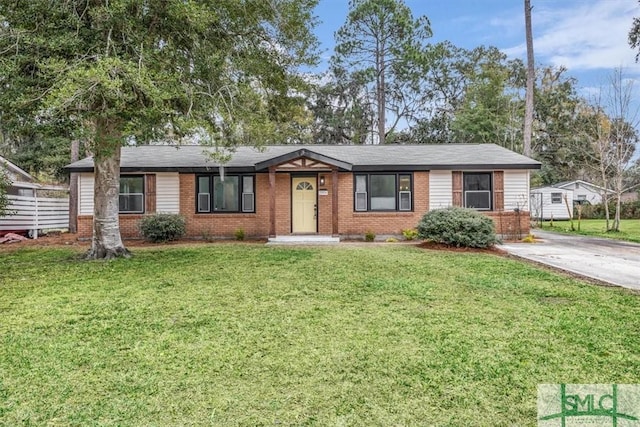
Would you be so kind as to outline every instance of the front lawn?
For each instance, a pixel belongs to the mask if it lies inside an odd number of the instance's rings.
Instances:
[[[621,220],[619,232],[606,232],[606,221],[603,219],[584,219],[580,221],[580,230],[578,230],[578,221],[574,219],[574,231],[571,230],[571,223],[568,221],[553,221],[553,227],[549,221],[544,221],[543,226],[544,230],[566,233],[570,233],[623,240],[640,243],[640,219],[627,219]],[[535,230],[532,231],[535,235]]]
[[[628,290],[592,286],[521,262],[492,255],[427,251],[413,246],[384,244],[319,248],[285,248],[246,244],[224,244],[203,246],[136,249],[134,259],[109,262],[80,262],[72,249],[30,249],[0,253],[0,425],[97,425],[148,426],[205,425],[227,426],[286,425],[348,426],[397,425],[536,425],[536,388],[538,383],[636,383],[640,375],[640,298]]]

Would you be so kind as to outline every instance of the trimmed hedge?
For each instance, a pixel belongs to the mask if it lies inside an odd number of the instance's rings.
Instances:
[[[470,209],[455,207],[432,210],[424,215],[417,227],[419,238],[453,246],[462,247],[486,248],[500,242],[495,233],[495,227],[493,221],[488,217],[474,210]]]
[[[138,223],[138,227],[143,237],[148,240],[154,242],[165,242],[179,239],[185,235],[186,231],[186,223],[184,218],[177,214],[160,213],[143,217]]]

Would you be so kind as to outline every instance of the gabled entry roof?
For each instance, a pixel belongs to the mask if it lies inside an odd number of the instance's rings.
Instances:
[[[255,164],[256,171],[267,169],[272,166],[276,166],[298,158],[306,158],[314,160],[333,166],[337,167],[340,169],[350,171],[353,165],[350,163],[332,158],[308,149],[303,148],[301,149],[284,154],[260,162]]]
[[[236,148],[228,162],[223,165],[226,170],[232,172],[263,172],[269,168],[299,158],[307,158],[333,166],[343,171],[409,170],[449,170],[540,169],[541,163],[494,144],[446,144],[428,145],[293,145],[265,146],[260,149],[244,146]],[[193,145],[172,146],[166,145],[146,145],[122,147],[121,170],[125,172],[165,171],[170,172],[206,172],[217,171],[221,165],[207,156],[206,151],[214,151],[213,147]],[[93,159],[89,157],[66,166],[70,172],[93,172]]]

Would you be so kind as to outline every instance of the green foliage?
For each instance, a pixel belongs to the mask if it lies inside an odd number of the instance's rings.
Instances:
[[[376,235],[373,231],[369,230],[365,232],[365,241],[368,242],[372,242],[375,240],[376,236]]]
[[[370,137],[374,114],[367,93],[362,88],[367,84],[359,75],[338,67],[332,66],[322,79],[328,82],[314,86],[311,95],[307,100],[308,108],[313,114],[315,120],[312,126],[311,142],[319,144],[365,144]]]
[[[429,94],[429,108],[423,108],[426,112],[409,131],[409,140],[418,143],[484,142],[496,143],[518,151],[521,139],[520,120],[523,101],[519,95],[523,86],[523,66],[521,60],[509,60],[498,48],[491,46],[482,46],[472,49],[464,49],[445,41],[429,47],[430,67],[425,73],[424,91]]]
[[[634,16],[632,26],[628,34],[628,42],[631,48],[636,49],[640,49],[640,18]],[[640,58],[640,50],[636,55],[636,63]]]
[[[12,132],[0,147],[0,155],[16,164],[29,173],[47,182],[54,181],[59,182],[68,181],[68,173],[62,168],[70,162],[70,142],[68,138],[60,137],[64,134],[59,132],[58,136],[52,136],[47,133],[55,130],[40,126],[36,133],[28,135],[24,133],[20,135]]]
[[[294,72],[299,65],[314,63],[317,41],[310,31],[314,24],[311,12],[316,2],[312,0],[285,0],[272,3],[223,1],[184,2],[179,0],[143,4],[124,0],[113,0],[105,4],[34,0],[25,5],[3,1],[0,11],[4,24],[0,47],[0,75],[4,76],[0,108],[4,117],[19,119],[39,117],[41,121],[53,122],[59,118],[72,116],[77,131],[91,134],[102,131],[96,125],[102,118],[111,143],[123,143],[132,135],[140,142],[162,137],[166,131],[179,136],[196,129],[206,129],[211,142],[231,140],[235,143],[253,143],[271,139],[290,124],[292,108],[300,110],[301,104],[291,97],[292,89],[304,87],[304,83]]]
[[[151,242],[165,242],[179,239],[185,235],[186,231],[186,224],[185,219],[181,215],[175,214],[158,213],[151,215],[145,216],[141,218],[138,225],[141,235]]]
[[[469,247],[484,248],[489,247],[499,242],[495,233],[495,229],[493,221],[488,217],[474,210],[465,208],[453,207],[448,208],[432,210],[426,213],[418,224],[418,234],[420,238],[439,243],[460,247]]]
[[[421,84],[429,66],[430,59],[426,41],[432,34],[429,19],[425,16],[414,18],[410,8],[401,0],[349,0],[349,11],[346,22],[336,33],[336,46],[332,62],[335,67],[353,72],[357,79],[362,81],[362,93],[370,94],[369,104],[376,113],[378,141],[384,144],[387,132],[392,132],[401,121],[413,121],[414,115],[423,107],[425,91],[421,90]],[[391,118],[389,129],[385,128],[385,116],[388,110],[395,116]]]
[[[94,223],[96,247],[107,241],[116,241],[117,227],[99,229],[107,220],[114,224],[117,211],[109,208],[117,203],[117,182],[107,164],[118,164],[119,146],[134,142],[139,144],[165,138],[197,137],[203,144],[231,146],[295,140],[302,131],[296,120],[309,120],[298,94],[307,86],[297,68],[317,62],[317,41],[311,30],[316,23],[312,15],[317,0],[240,1],[234,0],[211,0],[191,1],[175,0],[151,1],[111,0],[107,2],[31,0],[27,2],[0,1],[0,73],[2,84],[0,95],[0,113],[3,123],[17,132],[26,123],[63,124],[69,135],[87,142],[97,164],[96,184],[96,197],[106,202],[94,204],[100,211],[93,216],[106,220]]]
[[[640,219],[640,201],[630,201],[628,202],[622,202],[620,206],[620,219]],[[582,205],[582,218],[587,219],[605,219],[605,212],[604,205],[600,203],[601,204],[589,205]],[[609,212],[614,212],[616,209],[616,204],[614,200],[609,203]],[[575,212],[578,209],[574,209]]]
[[[12,184],[8,176],[4,169],[4,165],[0,164],[0,217],[4,216],[9,214],[8,208],[9,204],[9,201],[7,197],[7,193],[8,187]]]
[[[450,125],[456,142],[484,143],[495,143],[517,151],[521,151],[521,132],[522,103],[514,89],[513,70],[505,55],[496,48],[484,48],[480,47],[470,52],[471,65],[466,72],[468,81],[465,88],[463,100],[455,113],[455,118]]]
[[[415,229],[405,229],[401,231],[405,239],[406,240],[410,241],[413,240],[418,237],[418,231]]]
[[[245,238],[245,232],[243,228],[237,228],[234,233],[235,239],[239,241],[243,241]]]
[[[532,149],[535,158],[543,163],[539,176],[542,181],[542,185],[554,184],[561,181],[572,180],[582,175],[587,161],[594,156],[589,151],[589,145],[585,143],[590,121],[585,118],[590,115],[590,109],[577,93],[576,80],[566,75],[566,69],[546,67],[538,71],[539,78],[536,85],[534,100],[535,114],[534,129],[535,137],[532,141]]]

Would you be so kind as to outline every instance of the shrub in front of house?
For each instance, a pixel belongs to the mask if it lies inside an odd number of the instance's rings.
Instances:
[[[402,233],[405,239],[406,240],[410,241],[416,239],[418,236],[418,232],[417,230],[412,228],[413,229],[406,229],[402,230]]]
[[[493,221],[488,217],[474,210],[470,209],[455,207],[431,210],[425,214],[417,226],[418,232],[418,236],[422,239],[453,246],[460,247],[487,248],[499,242],[495,232],[495,227]]]
[[[234,233],[235,239],[239,241],[243,241],[245,238],[245,232],[243,228],[237,228]]]
[[[186,223],[184,218],[180,215],[176,214],[159,213],[143,217],[139,222],[138,225],[140,232],[144,238],[152,242],[165,242],[179,239],[185,235],[186,231]]]

